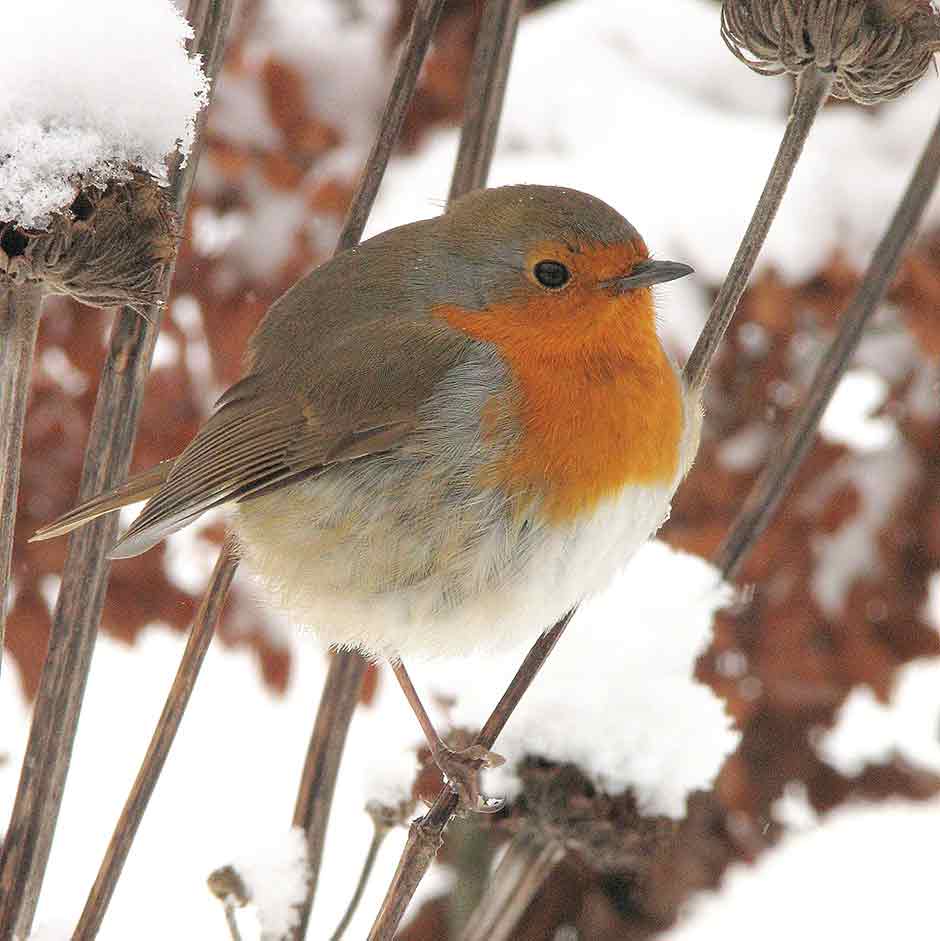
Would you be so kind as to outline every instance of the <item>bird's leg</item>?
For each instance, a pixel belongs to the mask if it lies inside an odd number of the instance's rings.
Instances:
[[[479,744],[460,750],[451,749],[441,739],[421,701],[406,669],[400,660],[390,660],[390,665],[424,733],[434,760],[449,785],[460,798],[463,806],[469,810],[482,813],[496,813],[506,804],[503,799],[492,799],[483,797],[480,792],[479,781],[480,772],[483,768],[500,766],[506,760]]]

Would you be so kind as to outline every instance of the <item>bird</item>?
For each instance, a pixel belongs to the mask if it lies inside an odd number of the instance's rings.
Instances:
[[[571,188],[521,184],[476,190],[454,201],[442,214],[385,231],[334,256],[304,276],[269,308],[249,342],[245,374],[219,398],[211,415],[182,453],[81,504],[35,534],[34,540],[58,536],[129,503],[148,501],[109,554],[114,560],[139,555],[215,506],[227,506],[236,550],[272,605],[297,624],[311,627],[326,643],[389,661],[419,718],[435,761],[471,809],[487,810],[476,775],[500,757],[478,750],[451,751],[436,734],[405,671],[403,659],[493,650],[536,637],[585,598],[601,590],[667,518],[673,495],[694,460],[703,419],[699,393],[689,389],[658,335],[653,286],[689,275],[691,266],[652,258],[638,230],[605,201]]]

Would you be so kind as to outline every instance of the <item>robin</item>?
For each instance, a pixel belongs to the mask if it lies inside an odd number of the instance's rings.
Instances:
[[[454,202],[442,216],[394,228],[337,255],[303,278],[271,306],[250,342],[245,376],[220,397],[210,418],[181,455],[131,478],[122,488],[89,500],[36,534],[37,539],[60,535],[124,504],[148,499],[139,516],[110,553],[115,560],[140,554],[213,507],[227,505],[241,558],[274,601],[294,622],[312,626],[326,642],[389,659],[428,737],[433,757],[463,798],[478,810],[490,807],[480,798],[476,775],[498,755],[448,749],[436,734],[405,672],[401,657],[461,654],[536,637],[581,600],[602,588],[667,517],[673,493],[691,465],[698,443],[702,412],[658,338],[651,286],[692,273],[685,264],[652,259],[638,231],[609,205],[580,191],[546,186],[519,185],[475,191]]]

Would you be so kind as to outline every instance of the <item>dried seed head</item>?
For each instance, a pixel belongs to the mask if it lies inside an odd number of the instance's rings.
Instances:
[[[112,182],[103,189],[78,186],[74,200],[68,208],[54,215],[46,230],[23,229],[12,222],[0,223],[0,273],[14,280],[42,280],[50,292],[70,295],[82,302],[99,307],[123,305],[139,308],[159,300],[161,279],[175,252],[177,229],[165,190],[148,174],[133,173],[128,181]]]
[[[536,831],[547,840],[561,844],[570,852],[578,854],[595,871],[641,874],[675,842],[678,824],[667,817],[641,815],[630,792],[615,798],[597,790],[578,768],[570,764],[560,765],[531,760],[518,769],[523,791],[512,802],[506,814],[483,820],[501,829],[518,830],[524,827]]]
[[[721,22],[722,35],[731,52],[760,74],[799,73],[812,64],[821,71],[836,73],[832,93],[839,98],[850,98],[861,104],[872,104],[899,96],[923,75],[940,45],[940,14],[934,0],[723,0]]]

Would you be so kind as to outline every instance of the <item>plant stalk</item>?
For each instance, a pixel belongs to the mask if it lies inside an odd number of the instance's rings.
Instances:
[[[483,12],[474,49],[474,55],[462,124],[460,143],[448,200],[452,202],[463,194],[485,186],[495,145],[518,23],[524,5],[523,0],[490,0]]]
[[[329,816],[338,772],[346,737],[368,663],[361,655],[345,652],[335,654],[325,681],[306,757],[293,817],[292,826],[302,828],[307,836],[307,854],[310,877],[309,888],[291,936],[299,941],[305,938],[314,899],[324,847]]]
[[[97,934],[143,816],[174,740],[225,602],[236,568],[236,560],[232,544],[228,541],[219,555],[211,581],[212,590],[206,593],[195,618],[176,676],[142,764],[120,816],[71,941],[91,941]]]
[[[747,553],[765,529],[814,441],[820,420],[860,341],[867,326],[895,277],[904,251],[919,223],[936,186],[940,165],[940,120],[938,120],[893,217],[878,245],[858,290],[840,321],[838,330],[817,368],[803,404],[790,423],[782,443],[757,479],[716,555],[715,563],[726,579],[737,573]]]
[[[736,310],[815,119],[828,96],[834,79],[833,74],[820,72],[815,65],[810,65],[799,75],[787,126],[769,176],[728,273],[713,304],[704,328],[684,367],[683,376],[690,391],[699,391],[704,387],[710,363]]]
[[[114,539],[118,520],[110,515],[90,524],[72,536],[52,623],[47,656],[40,679],[31,729],[15,802],[0,859],[0,939],[29,936],[54,834],[110,570],[106,554]],[[118,484],[127,475],[145,384],[164,307],[158,302],[142,314],[128,308],[121,309],[112,330],[109,352],[102,373],[86,451],[79,494],[82,499]],[[188,15],[196,31],[188,51],[201,54],[207,75],[213,80],[218,73],[233,0],[192,0]],[[194,146],[185,169],[176,160],[170,172],[171,191],[178,219],[184,216],[201,150],[206,109],[199,116]],[[161,297],[166,301],[174,269],[171,262],[162,274]]]
[[[33,358],[38,332],[40,312],[44,291],[40,282],[18,282],[0,278],[0,665],[2,665],[6,619],[12,581],[11,567],[26,406],[28,401]]]
[[[493,875],[481,902],[474,912],[460,937],[460,941],[508,941],[516,925],[545,881],[565,854],[563,846],[530,830],[523,830],[512,838],[504,856]]]
[[[458,808],[458,797],[450,787],[445,784],[427,814],[412,823],[403,853],[376,920],[368,937],[368,941],[391,941],[418,885],[430,866],[442,842],[442,831]],[[500,700],[474,741],[488,750],[492,749],[499,734],[567,626],[574,612],[570,611],[536,641]]]
[[[353,918],[358,908],[372,872],[382,843],[392,828],[392,824],[385,819],[383,814],[377,812],[371,814],[374,829],[367,855],[362,867],[359,878],[352,897],[339,923],[331,936],[331,941],[341,941]]]

